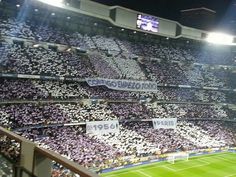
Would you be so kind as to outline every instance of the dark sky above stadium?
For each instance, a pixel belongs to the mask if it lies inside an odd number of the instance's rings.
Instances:
[[[225,21],[236,17],[236,0],[94,0],[94,1],[109,5],[118,5],[129,8],[135,10],[147,13],[153,15],[169,19],[178,21],[180,16],[180,10],[191,8],[204,7],[206,7],[216,11],[217,13],[216,22],[219,23],[224,23]]]

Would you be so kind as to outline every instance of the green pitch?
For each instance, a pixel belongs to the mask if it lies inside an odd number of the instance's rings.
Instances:
[[[189,161],[176,161],[174,165],[166,162],[162,162],[146,165],[134,167],[113,172],[101,174],[101,176],[106,177],[236,177],[236,153],[225,152],[225,153],[214,154],[208,155],[189,158]]]

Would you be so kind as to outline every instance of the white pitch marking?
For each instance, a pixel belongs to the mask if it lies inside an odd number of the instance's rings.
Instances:
[[[206,166],[206,164],[202,165],[197,165],[185,168],[183,168],[175,171],[177,172],[182,171],[193,168],[199,167]]]
[[[203,160],[199,159],[195,159],[198,161],[206,164],[207,165],[212,164],[210,162]]]
[[[229,177],[236,176],[236,173],[234,174],[223,176],[225,177]]]
[[[221,157],[217,156],[216,158],[223,160],[230,163],[235,163],[235,161],[229,160],[223,157]]]
[[[137,172],[147,177],[153,177],[145,173],[140,170],[134,170]]]
[[[176,172],[178,170],[172,169],[174,168],[169,167],[166,165],[161,165],[163,166],[159,166],[165,168],[172,171]]]

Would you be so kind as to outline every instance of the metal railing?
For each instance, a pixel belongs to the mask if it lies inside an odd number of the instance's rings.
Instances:
[[[1,127],[0,128],[0,143],[5,143],[5,140],[8,139],[12,142],[16,141],[16,142],[20,144],[19,153],[19,159],[16,161],[12,161],[13,165],[13,177],[51,177],[55,169],[53,168],[54,164],[59,164],[61,169],[66,169],[67,173],[69,170],[73,175],[71,176],[90,177],[97,177],[99,176],[95,173],[81,166],[74,162],[69,160],[54,152],[37,146],[37,144],[33,143],[22,137],[8,130]]]

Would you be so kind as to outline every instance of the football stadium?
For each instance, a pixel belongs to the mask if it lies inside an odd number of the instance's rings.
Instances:
[[[173,2],[170,9],[166,8],[159,14],[149,10],[155,5],[160,5],[164,3],[158,0],[151,4],[124,6],[117,1],[87,0],[0,0],[0,177],[164,177],[236,177],[236,30],[235,0],[212,2],[212,9],[203,6],[200,2]],[[177,18],[175,13],[171,12],[176,7],[182,18]]]

